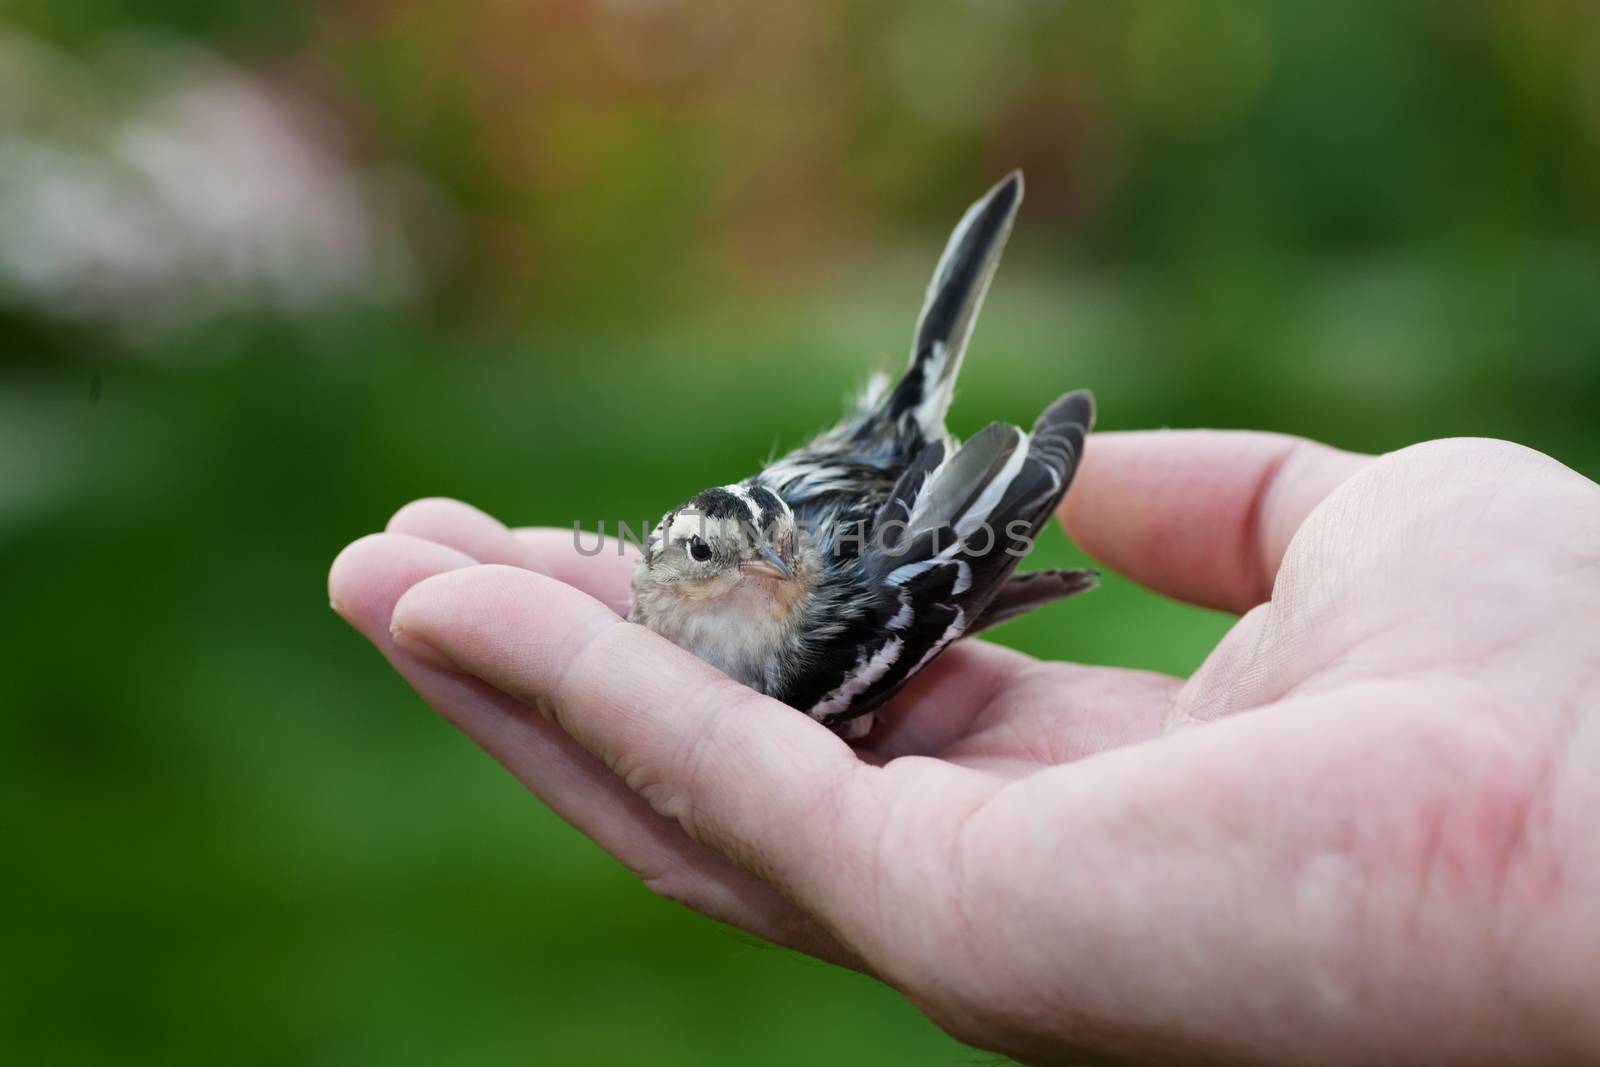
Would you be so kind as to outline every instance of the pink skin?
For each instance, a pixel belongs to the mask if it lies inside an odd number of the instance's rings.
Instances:
[[[1499,441],[1439,440],[1375,459],[1273,435],[1190,431],[1097,435],[1062,516],[1074,539],[1105,564],[1171,596],[1245,614],[1192,679],[1040,661],[974,640],[953,647],[897,700],[859,753],[799,714],[743,688],[645,629],[622,622],[632,560],[576,555],[567,531],[511,531],[463,503],[419,500],[341,554],[329,577],[333,604],[426,698],[551,806],[665,896],[761,936],[880,977],[963,1040],[1035,1062],[1576,1063],[1600,1056],[1600,487],[1543,455]]]

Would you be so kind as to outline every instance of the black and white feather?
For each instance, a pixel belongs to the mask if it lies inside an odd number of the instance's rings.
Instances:
[[[1066,394],[1047,407],[1030,430],[995,422],[959,446],[945,429],[945,418],[970,335],[1023,196],[1022,175],[1014,171],[967,211],[949,239],[926,293],[908,368],[892,389],[876,382],[847,420],[745,481],[705,492],[669,514],[657,529],[635,578],[632,619],[650,626],[738,678],[853,738],[870,728],[873,712],[955,640],[1094,585],[1092,571],[1047,571],[1014,576],[1016,564],[1055,510],[1071,481],[1095,415],[1092,396],[1083,391]],[[733,526],[702,538],[694,532],[709,520]],[[740,567],[760,570],[761,580],[740,581]]]

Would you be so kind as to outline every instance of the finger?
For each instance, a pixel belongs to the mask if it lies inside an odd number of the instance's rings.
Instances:
[[[481,567],[441,575],[413,587],[397,604],[391,625],[407,646],[425,648],[548,715],[654,807],[740,866],[773,883],[857,947],[874,935],[870,918],[873,852],[884,805],[875,774],[829,731],[790,708],[735,683],[720,672],[644,628],[622,622],[597,601],[539,574],[501,567]]]
[[[424,498],[409,503],[397,511],[386,526],[387,532],[407,535],[450,547],[481,563],[498,563],[516,566],[527,566],[527,551],[502,523],[471,505],[449,498]]]
[[[542,801],[641,876],[657,892],[773,941],[849,966],[860,966],[851,954],[769,888],[685,836],[680,829],[658,815],[564,733],[491,686],[417,658],[393,643],[389,623],[397,599],[418,581],[475,563],[457,550],[406,535],[382,534],[358,540],[340,555],[330,573],[330,597],[337,611],[380,649],[420,695],[517,776]]]
[[[574,531],[555,528],[519,528],[511,532],[523,546],[529,568],[580,589],[622,615],[626,615],[631,598],[631,582],[640,551],[636,547],[622,538],[597,540],[597,535],[585,534],[580,537]]]
[[[417,537],[454,548],[480,563],[497,563],[535,570],[582,589],[623,615],[627,611],[630,581],[639,550],[625,539],[552,528],[512,530],[493,517],[468,504],[445,498],[424,498],[406,505],[391,518],[386,530]]]
[[[1065,527],[1084,550],[1110,567],[1166,595],[1205,606],[1241,613],[1268,599],[1286,547],[1308,515],[1332,491],[1373,459],[1302,439],[1265,433],[1192,430],[1096,434],[1087,445],[1081,468],[1060,512]]]

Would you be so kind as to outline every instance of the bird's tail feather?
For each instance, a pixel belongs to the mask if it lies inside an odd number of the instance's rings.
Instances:
[[[917,327],[911,357],[906,373],[879,406],[876,418],[897,426],[907,420],[925,443],[945,438],[944,420],[971,332],[1008,237],[1023,194],[1022,172],[1014,170],[969,208],[952,233],[931,280]]]
[[[1003,584],[975,621],[965,632],[965,636],[970,636],[1020,616],[1055,600],[1091,590],[1096,587],[1099,576],[1096,571],[1083,569],[1056,569],[1013,575]]]

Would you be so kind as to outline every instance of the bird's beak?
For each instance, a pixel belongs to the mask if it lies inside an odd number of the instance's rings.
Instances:
[[[785,580],[792,580],[793,574],[791,567],[785,563],[775,550],[766,544],[757,548],[761,558],[741,563],[741,569],[746,573],[753,573],[765,575]]]

